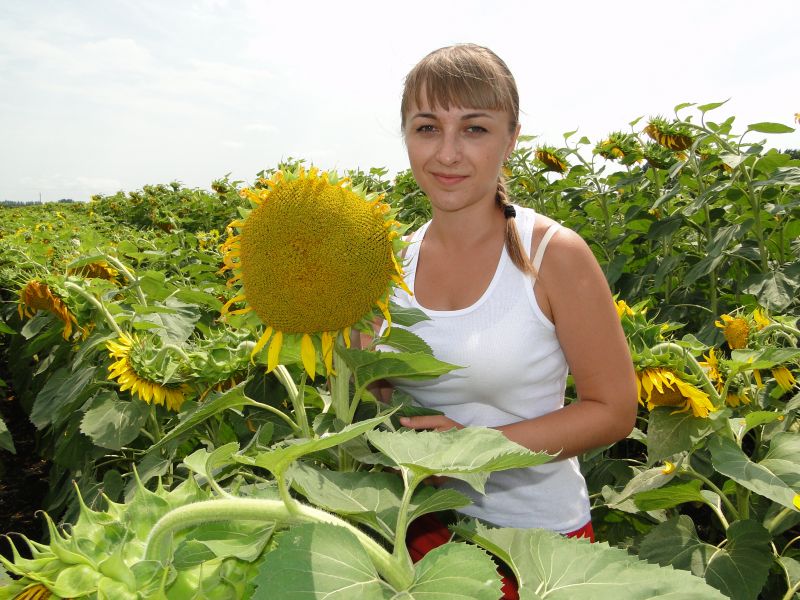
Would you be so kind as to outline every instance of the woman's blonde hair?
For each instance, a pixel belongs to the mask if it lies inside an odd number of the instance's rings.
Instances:
[[[514,133],[519,122],[519,95],[513,75],[503,60],[487,48],[473,44],[460,44],[435,50],[422,59],[406,76],[401,105],[401,127],[405,129],[406,117],[413,103],[420,106],[424,97],[430,106],[447,110],[452,106],[505,111],[509,116],[509,130]],[[505,247],[514,265],[522,271],[535,277],[536,272],[522,243],[513,216],[506,219]],[[503,211],[511,202],[507,193],[503,175],[499,172],[496,197],[498,208]]]

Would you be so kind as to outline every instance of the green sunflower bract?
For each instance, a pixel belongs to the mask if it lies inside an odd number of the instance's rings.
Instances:
[[[400,225],[390,217],[390,207],[377,196],[368,196],[348,186],[348,181],[332,174],[299,168],[296,172],[279,171],[269,180],[264,181],[267,189],[247,189],[242,192],[255,206],[244,220],[234,221],[229,227],[229,237],[223,246],[224,270],[234,271],[228,285],[241,284],[241,291],[224,306],[223,313],[240,313],[253,310],[267,327],[253,350],[254,355],[268,344],[267,363],[269,372],[277,366],[284,335],[300,335],[301,357],[306,371],[314,378],[318,343],[323,362],[328,372],[332,371],[333,344],[339,334],[348,345],[350,328],[372,313],[376,305],[390,323],[389,296],[394,285],[405,287],[395,253],[400,249]],[[236,302],[246,302],[246,308],[230,310]],[[234,228],[240,232],[232,236]]]

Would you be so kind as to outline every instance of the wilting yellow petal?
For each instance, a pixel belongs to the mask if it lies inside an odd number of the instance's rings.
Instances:
[[[267,327],[265,331],[259,339],[252,350],[250,358],[252,363],[255,357],[263,348],[269,340],[272,335],[273,331],[273,327]]]
[[[283,336],[282,332],[276,331],[269,346],[267,361],[267,372],[270,372],[275,369],[278,365]]]
[[[308,334],[304,334],[301,339],[301,357],[303,365],[310,378],[313,380],[315,376],[316,358],[316,353],[312,339]]]
[[[327,332],[322,332],[321,338],[322,346],[322,356],[326,371],[329,374],[335,374],[332,367],[333,358],[334,338],[332,334],[326,331]]]

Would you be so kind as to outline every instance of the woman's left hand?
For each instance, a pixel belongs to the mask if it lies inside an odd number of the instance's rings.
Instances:
[[[400,417],[399,421],[401,425],[410,429],[421,430],[430,430],[440,432],[446,431],[452,429],[463,429],[464,426],[443,415],[429,415],[427,416]]]

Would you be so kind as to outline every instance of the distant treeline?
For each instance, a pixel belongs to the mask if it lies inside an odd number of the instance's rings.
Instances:
[[[0,202],[0,206],[7,207],[14,207],[31,206],[38,205],[49,204],[54,202],[30,201],[16,201],[4,200]],[[68,198],[64,198],[57,201],[55,203],[73,203],[76,201]]]

